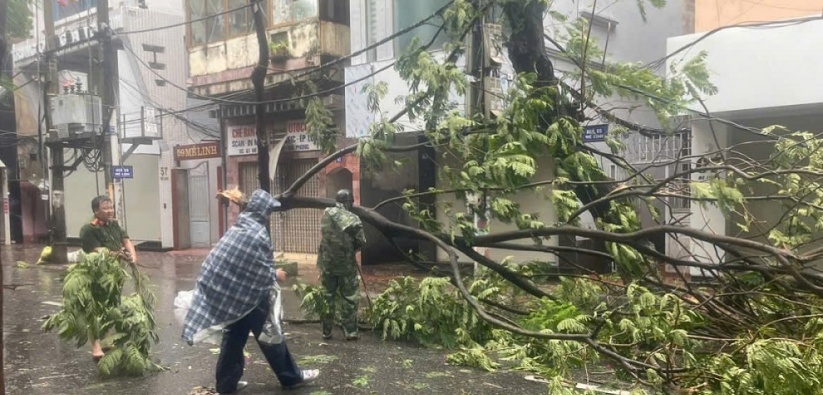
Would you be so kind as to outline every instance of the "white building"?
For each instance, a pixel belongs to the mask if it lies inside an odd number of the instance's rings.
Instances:
[[[679,2],[670,1],[666,7],[659,10],[647,6],[647,22],[643,21],[635,1],[620,1],[599,5],[592,14],[593,1],[577,2],[552,2],[552,10],[573,19],[583,17],[592,21],[592,34],[607,54],[607,61],[650,62],[663,57],[666,52],[666,37],[676,36],[692,31],[692,8]],[[367,97],[362,88],[367,85],[386,81],[389,92],[380,104],[382,112],[391,116],[403,109],[403,103],[398,98],[408,94],[409,90],[392,65],[415,36],[424,44],[437,32],[439,18],[430,23],[353,59],[351,66],[346,69],[346,82],[352,84],[346,88],[346,137],[360,137],[367,134],[369,125],[376,118],[366,110]],[[446,0],[351,0],[351,40],[352,53],[364,48],[427,17],[449,2]],[[430,159],[434,152],[417,152],[409,156],[401,174],[363,174],[361,178],[360,205],[371,206],[407,188],[422,190],[442,184],[436,175],[436,165]],[[640,103],[610,100],[603,103],[618,108],[613,114],[635,123],[654,128],[658,126],[654,113]],[[556,218],[554,211],[546,209],[545,197],[532,193],[523,193],[516,198],[524,212],[538,212],[543,223],[552,223]],[[555,54],[554,65],[560,77],[573,70],[575,64],[562,58],[562,54],[554,46],[547,42],[550,53]],[[396,123],[403,126],[408,140],[417,141],[421,124],[403,117]],[[371,244],[372,251],[365,251],[364,255],[386,256],[397,250],[386,242]],[[491,257],[497,259],[512,255],[520,262],[534,258],[533,254],[510,251],[490,251]],[[539,166],[537,179],[551,179],[554,174],[552,159],[547,157]],[[403,220],[404,214],[399,206],[385,207],[380,211],[390,218]],[[553,18],[545,18],[546,31],[558,37],[564,32]],[[451,202],[456,209],[464,204],[444,196],[438,198],[439,215],[444,215],[442,203]],[[400,246],[428,253],[432,248],[410,242]],[[513,67],[505,63],[501,69],[502,83],[504,87]],[[613,164],[602,159],[603,168],[614,176],[618,175]],[[510,226],[492,223],[491,232],[508,230]],[[605,122],[592,122],[592,129],[609,129]],[[605,144],[594,138],[592,144],[605,150]],[[453,101],[458,105],[464,105],[464,98],[455,96]],[[641,153],[634,147],[628,155],[640,157]],[[630,142],[632,146],[641,146],[642,141]],[[379,235],[373,234],[370,240],[380,239]]]
[[[113,164],[127,169],[113,184],[118,218],[133,240],[145,247],[162,248],[208,247],[218,239],[218,206],[213,198],[218,186],[220,161],[219,146],[220,133],[216,122],[192,121],[191,117],[209,110],[206,106],[189,104],[186,90],[187,68],[183,1],[126,0],[110,2],[110,19],[117,56],[116,108],[112,117],[118,134],[112,145]],[[53,1],[56,38],[53,38],[60,90],[56,100],[73,95],[71,86],[80,82],[83,91],[101,92],[95,76],[102,71],[98,42],[93,38],[96,29],[96,0],[71,1],[67,3]],[[29,40],[16,44],[13,49],[15,69],[20,71],[15,83],[22,87],[15,96],[19,136],[38,137],[38,113],[42,113],[42,86],[35,80],[38,70],[42,71],[45,36],[42,20],[42,4],[38,4],[36,19],[38,25]],[[65,179],[65,196],[67,232],[69,239],[78,236],[80,227],[92,216],[90,202],[93,197],[107,193],[104,174],[98,160],[100,146],[84,148],[78,147],[63,150],[67,163],[79,158]],[[21,179],[48,180],[42,173],[41,157],[28,155],[36,150],[37,146],[18,148],[19,156],[26,156],[25,166],[21,161]],[[196,155],[189,145],[201,144],[212,150],[209,155]],[[90,126],[99,132],[104,129],[97,119]]]
[[[742,143],[768,139],[749,128],[758,129],[779,124],[793,131],[820,132],[823,118],[823,76],[819,71],[823,66],[823,55],[810,49],[818,45],[819,34],[823,34],[823,20],[815,16],[780,22],[775,22],[766,27],[729,27],[706,37],[701,34],[679,36],[668,40],[668,52],[673,55],[669,61],[670,65],[691,57],[703,51],[707,53],[706,65],[712,82],[718,89],[717,94],[705,98],[705,104],[712,116],[726,121],[707,121],[701,116],[695,116],[692,123],[692,148],[695,155],[713,152]],[[773,208],[774,201],[753,201],[746,204],[759,225],[752,226],[749,232],[742,231],[715,206],[691,206],[691,227],[716,233],[745,237],[762,238],[762,230],[779,221],[784,210]],[[767,159],[772,152],[771,144],[751,144],[736,147],[735,150],[755,160]],[[719,262],[724,258],[712,248],[705,248],[699,243],[692,243],[690,247],[692,255],[704,262]],[[758,185],[753,192],[759,195],[768,194],[768,185]],[[692,179],[698,179],[703,175],[696,173]],[[703,107],[694,107],[696,111],[703,112]]]

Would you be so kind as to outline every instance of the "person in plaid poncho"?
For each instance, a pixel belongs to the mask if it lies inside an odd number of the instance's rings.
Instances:
[[[216,389],[220,394],[234,393],[245,387],[248,383],[240,381],[244,367],[243,350],[251,330],[267,361],[283,387],[289,389],[299,387],[317,377],[319,370],[301,370],[295,362],[283,339],[276,344],[262,343],[259,338],[270,308],[270,292],[276,292],[278,299],[280,290],[277,281],[285,281],[285,272],[274,269],[272,241],[265,225],[269,220],[269,215],[279,207],[280,203],[265,191],[255,190],[236,223],[221,239],[205,259],[195,288],[191,307],[186,316],[182,337],[191,345],[207,338],[219,331],[223,332],[221,347],[216,369]]]

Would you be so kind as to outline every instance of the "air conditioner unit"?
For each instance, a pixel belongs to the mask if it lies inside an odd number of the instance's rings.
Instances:
[[[99,134],[101,129],[102,119],[102,111],[101,100],[99,96],[88,94],[65,94],[51,98],[52,114],[53,125],[57,130],[59,139],[69,139],[81,137],[88,134]]]

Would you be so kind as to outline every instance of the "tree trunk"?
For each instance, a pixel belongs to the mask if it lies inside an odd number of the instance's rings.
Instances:
[[[256,104],[256,123],[258,170],[258,175],[260,188],[267,192],[271,192],[269,168],[269,149],[268,134],[265,127],[265,119],[264,88],[269,62],[269,51],[268,40],[266,36],[264,17],[263,10],[259,5],[260,0],[249,0],[253,8],[253,17],[255,30],[258,43],[259,56],[258,63],[253,72],[251,78],[254,88]]]
[[[512,32],[506,45],[514,68],[517,73],[534,73],[538,77],[534,85],[539,88],[553,86],[558,82],[554,73],[553,65],[546,48],[546,42],[544,35],[543,17],[547,14],[547,5],[540,1],[531,1],[524,5],[522,2],[510,2],[505,5],[503,10],[508,20],[512,22]],[[613,187],[609,184],[586,183],[575,186],[574,191],[580,201],[585,205],[607,195]],[[557,112],[554,117],[543,117],[541,127],[544,131],[551,123],[555,122],[557,116],[569,116],[579,121],[583,121],[583,113],[575,103],[567,102],[560,96],[555,108]],[[593,218],[613,222],[608,217],[610,206],[608,202],[592,206],[589,211]],[[605,243],[596,239],[594,248],[598,251],[606,251]],[[588,181],[586,180],[576,180],[573,171],[569,177],[574,181]],[[602,178],[592,181],[607,181],[604,174]]]
[[[547,53],[543,31],[543,19],[548,7],[541,1],[528,1],[525,5],[521,2],[508,2],[504,7],[504,12],[512,27],[512,33],[506,45],[514,68],[517,73],[536,73],[538,80],[534,85],[538,87],[544,87],[556,84],[553,65]]]

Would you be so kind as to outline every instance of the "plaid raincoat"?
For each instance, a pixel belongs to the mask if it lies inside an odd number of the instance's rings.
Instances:
[[[281,204],[269,194],[261,190],[256,190],[252,195],[246,208],[240,215],[236,223],[220,240],[204,261],[194,292],[191,307],[186,316],[183,333],[183,337],[190,345],[207,338],[248,314],[270,295],[273,289],[278,292],[273,261],[273,246],[265,225],[271,213]]]

